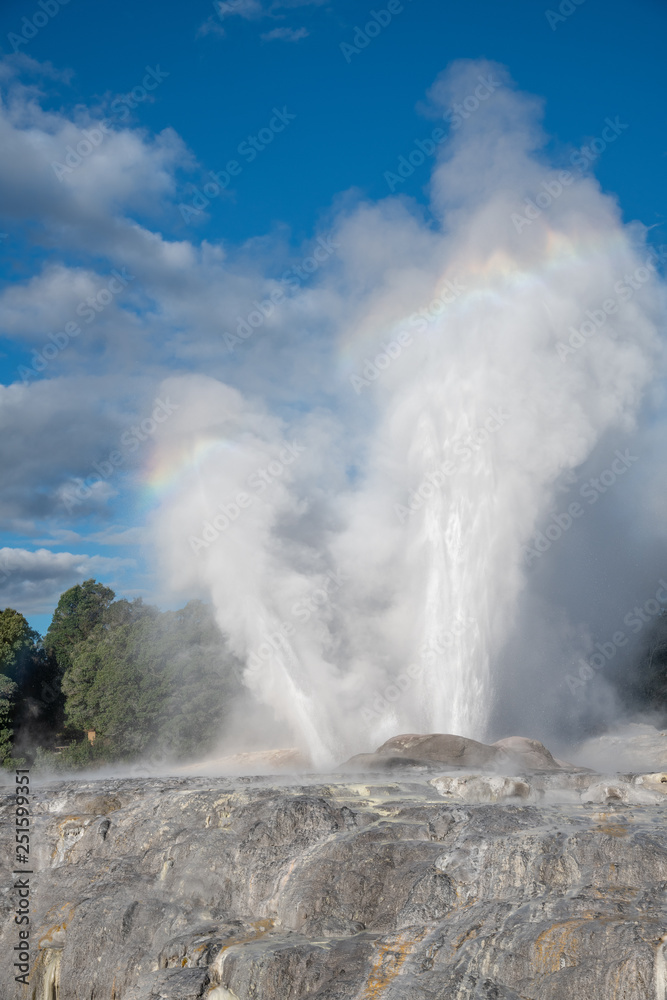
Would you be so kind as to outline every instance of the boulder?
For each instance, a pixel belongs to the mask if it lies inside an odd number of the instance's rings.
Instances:
[[[355,755],[341,767],[345,770],[387,771],[403,768],[470,769],[486,771],[501,771],[507,774],[520,775],[526,773],[588,770],[556,759],[544,745],[536,740],[525,737],[508,737],[488,745],[472,739],[452,734],[401,734],[386,741],[375,752]]]
[[[542,743],[536,740],[525,737],[512,736],[497,741],[492,745],[506,752],[511,760],[516,762],[521,768],[529,771],[578,770],[574,765],[556,759]]]
[[[506,755],[502,750],[465,737],[449,734],[405,734],[391,738],[376,750],[376,755],[402,755],[416,760],[439,764],[449,767],[490,767],[503,761]]]

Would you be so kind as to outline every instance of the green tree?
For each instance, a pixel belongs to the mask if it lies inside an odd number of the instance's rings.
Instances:
[[[10,607],[0,611],[0,760],[5,762],[15,755],[16,745],[25,743],[25,724],[28,718],[36,719],[39,714],[39,706],[30,704],[29,697],[44,661],[39,634],[31,628],[23,615]]]
[[[634,692],[643,708],[660,712],[667,717],[667,611],[663,611],[654,621],[647,636],[647,640],[643,649],[636,676],[633,680]]]
[[[45,649],[54,655],[61,674],[65,672],[71,663],[71,655],[76,646],[87,638],[96,626],[103,621],[105,613],[115,596],[114,591],[90,578],[82,584],[78,584],[63,593],[60,598],[44,640]]]
[[[12,757],[13,743],[13,725],[15,710],[15,701],[17,686],[6,674],[0,674],[0,766],[6,765]]]
[[[31,628],[23,615],[10,607],[0,612],[0,673],[10,677],[19,684],[30,667],[30,661],[40,640],[39,634]]]
[[[169,681],[170,693],[160,717],[160,743],[171,748],[174,755],[183,758],[203,754],[212,749],[220,738],[223,724],[233,698],[240,693],[242,665],[230,652],[214,618],[211,607],[198,600],[192,600],[183,609],[163,614],[161,639]]]
[[[162,613],[139,600],[110,603],[86,639],[71,650],[70,663],[63,677],[66,722],[84,743],[86,730],[96,730],[95,752],[110,759],[130,759],[158,746],[177,759],[204,752],[214,745],[231,698],[238,689],[238,666],[230,655],[209,607],[195,600],[179,611]]]
[[[131,601],[119,600],[109,605],[88,637],[70,650],[70,664],[64,674],[65,716],[70,731],[84,743],[86,730],[95,730],[95,752],[111,759],[128,759],[159,747],[166,755],[177,758],[204,753],[217,741],[231,697],[239,690],[239,665],[230,655],[209,607],[200,601],[192,601],[183,609],[163,613],[139,600]]]
[[[69,727],[82,733],[92,729],[108,749],[109,758],[134,756],[148,747],[156,731],[156,721],[168,693],[163,668],[157,646],[156,620],[159,615],[158,610],[139,602],[120,601],[107,609],[103,618],[83,642],[79,643],[71,654],[71,663],[64,675],[65,715]]]

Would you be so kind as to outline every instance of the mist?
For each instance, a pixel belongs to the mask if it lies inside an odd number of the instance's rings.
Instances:
[[[653,528],[664,495],[657,443],[664,420],[662,319],[666,302],[660,255],[648,249],[644,226],[623,220],[622,209],[588,171],[575,166],[576,150],[554,150],[541,126],[542,102],[516,90],[505,68],[483,61],[455,62],[433,85],[422,110],[447,136],[404,161],[429,176],[430,212],[397,194],[373,204],[354,194],[342,196],[319,235],[328,255],[307,287],[265,276],[265,295],[249,304],[240,333],[221,329],[221,349],[229,352],[235,387],[205,374],[170,377],[160,387],[179,408],[155,437],[157,466],[178,470],[149,527],[166,594],[207,597],[235,656],[243,662],[248,698],[229,731],[242,735],[245,749],[296,745],[322,768],[401,732],[449,732],[484,740],[514,733],[564,742],[624,716],[603,668],[581,672],[596,648],[620,629],[629,634],[613,665],[632,660],[633,643],[642,637],[622,622],[636,604],[654,599],[666,571],[664,531]],[[605,141],[623,141],[622,123],[610,122]]]

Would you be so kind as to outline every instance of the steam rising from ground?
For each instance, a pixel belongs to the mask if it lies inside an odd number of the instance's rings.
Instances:
[[[480,76],[492,76],[498,86],[445,141],[431,177],[431,219],[400,198],[341,210],[332,229],[336,254],[313,287],[289,294],[255,337],[264,347],[243,358],[244,344],[236,348],[240,366],[252,364],[252,391],[243,392],[201,375],[172,379],[165,387],[180,406],[160,444],[159,461],[182,470],[171,495],[156,514],[155,529],[168,581],[176,590],[208,593],[234,652],[247,663],[243,680],[258,705],[271,706],[288,745],[297,742],[322,766],[401,732],[450,732],[485,740],[504,689],[502,654],[514,640],[532,569],[526,553],[536,533],[560,507],[563,485],[603,447],[619,448],[630,440],[660,353],[658,327],[663,294],[640,227],[624,227],[616,204],[591,177],[546,161],[538,101],[516,92],[503,69],[483,63],[459,63],[437,81],[430,94],[431,110],[440,115],[475,92]],[[567,654],[555,644],[552,667],[562,674],[581,652],[575,641]],[[244,722],[261,744],[261,729],[249,705]],[[277,389],[285,383],[303,406],[288,405]],[[638,272],[637,288],[621,293],[618,283]]]

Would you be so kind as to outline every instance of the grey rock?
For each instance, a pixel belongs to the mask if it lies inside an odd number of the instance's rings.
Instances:
[[[573,765],[555,759],[547,748],[539,741],[523,737],[509,737],[497,741],[492,745],[506,752],[514,764],[531,771],[580,770]]]
[[[283,1000],[576,1000],[665,1000],[667,920],[667,784],[662,773],[609,775],[534,768],[510,775],[491,773],[485,753],[447,741],[459,760],[478,753],[484,767],[369,774],[231,778],[191,777],[54,781],[34,787],[32,799],[31,966],[29,990],[15,984],[10,960],[0,964],[0,995],[8,1000]],[[2,954],[8,957],[17,941],[11,875],[6,874],[2,897]],[[0,817],[4,831],[13,829],[13,797],[5,794]],[[442,743],[420,743],[419,755],[442,752]],[[388,756],[414,753],[414,744],[390,749]]]
[[[575,771],[587,769],[555,759],[547,748],[537,740],[521,737],[511,737],[499,740],[489,745],[467,738],[450,734],[403,734],[389,739],[373,753],[356,755],[342,765],[344,770],[383,771],[405,768],[420,769],[448,767],[453,768],[480,768],[512,774],[525,771]]]
[[[376,754],[383,755],[389,753],[400,754],[417,759],[450,766],[473,767],[492,766],[505,760],[505,755],[503,751],[471,739],[449,734],[408,734],[393,737],[376,750]]]

